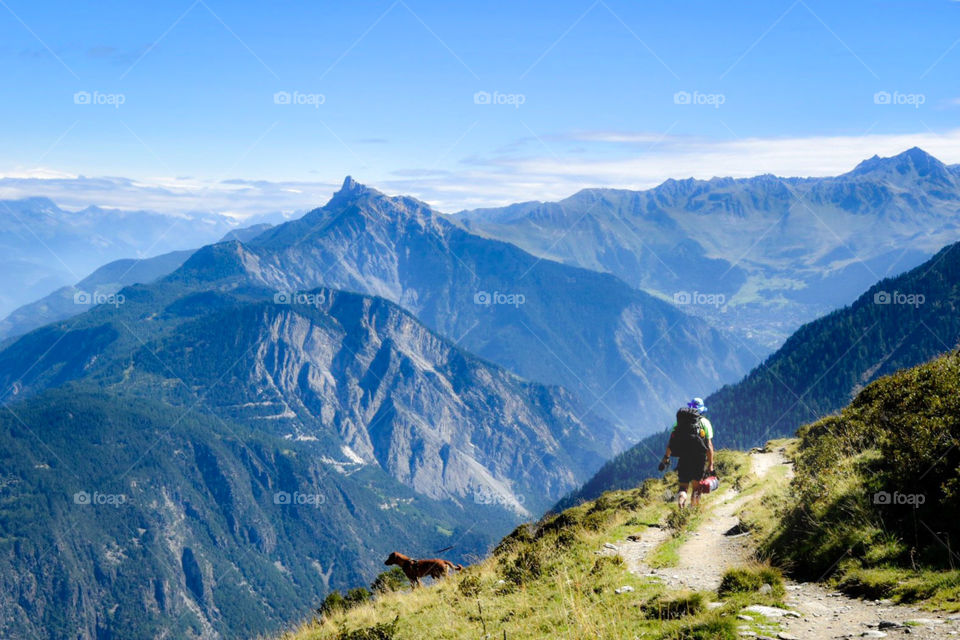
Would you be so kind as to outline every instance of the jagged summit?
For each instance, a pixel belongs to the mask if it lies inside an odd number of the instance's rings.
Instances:
[[[368,193],[379,193],[379,192],[357,181],[351,176],[347,175],[345,178],[339,191],[333,197],[338,197],[359,196]]]
[[[919,147],[913,147],[897,155],[890,157],[881,157],[877,155],[861,162],[847,175],[860,176],[884,174],[905,176],[913,174],[921,178],[938,180],[943,179],[950,180],[950,173],[945,164]]]

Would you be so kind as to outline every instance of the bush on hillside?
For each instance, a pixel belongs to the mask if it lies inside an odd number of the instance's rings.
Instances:
[[[861,567],[893,567],[943,570],[950,564],[945,541],[960,539],[960,469],[960,351],[954,351],[923,365],[883,378],[867,386],[845,410],[799,430],[800,443],[795,460],[796,476],[791,486],[795,498],[782,517],[781,527],[765,544],[775,560],[791,566],[806,577],[817,578],[838,568],[842,575]]]
[[[369,601],[372,597],[371,592],[362,587],[358,587],[349,590],[345,595],[341,594],[339,590],[334,590],[327,595],[323,602],[317,610],[322,617],[333,615]]]
[[[703,594],[696,592],[670,599],[656,598],[642,605],[642,611],[647,618],[662,620],[672,620],[691,615],[695,615],[704,611],[706,607],[706,600]]]
[[[770,595],[776,598],[782,598],[785,594],[784,581],[779,571],[770,567],[747,568],[741,567],[728,569],[723,576],[717,594],[722,598],[726,598],[735,594],[759,592],[766,583],[771,587]]]
[[[392,568],[379,574],[370,585],[370,590],[375,593],[387,593],[399,591],[410,586],[409,580],[399,567],[392,567]]]
[[[337,636],[337,640],[393,640],[399,620],[399,615],[391,623],[380,623],[372,626],[350,631],[341,631]]]

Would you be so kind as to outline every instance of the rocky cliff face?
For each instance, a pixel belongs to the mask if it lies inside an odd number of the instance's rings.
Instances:
[[[540,512],[599,468],[607,451],[620,447],[617,432],[562,389],[531,383],[459,349],[387,300],[321,288],[291,300],[275,299],[273,290],[231,285],[200,290],[172,281],[128,288],[125,305],[96,307],[68,327],[54,325],[23,337],[0,355],[4,387],[17,391],[0,426],[0,460],[10,479],[0,505],[4,574],[14,577],[2,590],[5,634],[43,638],[46,628],[84,638],[149,637],[163,627],[182,637],[233,637],[254,634],[303,615],[328,589],[370,581],[394,547],[422,556],[452,545],[452,558],[479,552],[521,519]],[[222,257],[201,264],[233,272]]]
[[[232,305],[185,323],[176,333],[151,346],[157,359],[142,351],[135,359],[154,375],[165,376],[163,368],[149,363],[163,361],[187,382],[200,388],[209,382],[208,372],[223,371],[223,394],[217,405],[231,418],[290,439],[317,439],[333,433],[342,443],[329,463],[341,470],[353,470],[367,464],[379,465],[400,482],[431,498],[460,501],[489,500],[525,517],[550,505],[552,496],[560,496],[622,443],[615,429],[584,410],[565,390],[525,382],[508,372],[465,354],[388,301],[320,288],[281,303],[272,300]]]

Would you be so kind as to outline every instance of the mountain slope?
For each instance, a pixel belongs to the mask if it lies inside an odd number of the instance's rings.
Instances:
[[[631,284],[670,299],[691,300],[687,308],[720,326],[737,330],[775,349],[799,325],[847,303],[877,279],[912,268],[960,236],[956,213],[960,208],[960,181],[954,171],[916,147],[893,158],[870,158],[847,174],[828,178],[780,178],[768,175],[745,179],[670,180],[648,191],[587,189],[557,203],[522,203],[503,208],[463,212],[456,217],[473,231],[509,241],[535,254],[614,274]],[[718,313],[711,297],[699,305],[693,293],[724,297],[726,313]]]
[[[352,460],[354,465],[376,464],[426,496],[471,500],[478,494],[493,496],[499,505],[521,514],[545,508],[601,462],[606,452],[619,446],[619,437],[610,425],[586,412],[562,389],[529,383],[459,350],[418,323],[415,318],[385,300],[326,289],[312,290],[310,304],[276,303],[270,290],[245,288],[229,291],[181,289],[175,282],[125,288],[126,302],[120,306],[101,305],[70,325],[52,325],[25,336],[0,353],[0,384],[24,398],[72,381],[83,380],[187,407],[201,399],[224,417],[282,437],[310,439],[332,434],[337,443],[335,460]]]
[[[606,451],[620,446],[614,428],[584,411],[565,391],[527,382],[455,348],[389,301],[325,289],[310,292],[309,304],[275,302],[272,291],[247,287],[197,289],[174,279],[125,288],[122,306],[100,305],[67,325],[52,325],[25,335],[0,353],[1,385],[17,392],[4,417],[0,455],[11,462],[9,479],[29,496],[0,513],[0,539],[13,577],[2,594],[13,607],[5,625],[23,637],[39,637],[44,629],[82,628],[84,637],[152,637],[151,629],[170,627],[180,637],[234,637],[263,631],[299,615],[330,588],[372,578],[388,546],[401,543],[425,553],[452,545],[454,558],[477,552],[524,516],[540,512],[598,468]],[[72,512],[68,498],[80,490],[131,497],[130,509]],[[79,585],[62,615],[50,608],[63,603],[54,580],[31,580],[27,573],[42,559],[46,573]],[[73,523],[86,534],[56,555],[42,555]],[[307,503],[269,504],[277,492],[324,497]],[[196,254],[178,274],[183,276],[209,253],[235,250],[239,245],[224,244]],[[13,605],[23,584],[34,590],[35,608]],[[29,511],[30,495],[59,495],[44,509]]]
[[[85,311],[93,304],[102,303],[116,294],[122,287],[137,283],[148,283],[171,272],[180,266],[194,252],[186,250],[173,252],[141,260],[123,259],[107,263],[73,286],[65,286],[33,302],[18,307],[0,322],[0,341],[21,335],[49,323],[67,319]]]
[[[670,305],[631,288],[613,277],[536,258],[512,245],[475,236],[420,202],[407,197],[388,197],[348,179],[329,203],[298,220],[274,228],[238,249],[236,255],[195,255],[178,276],[202,282],[228,277],[243,278],[288,293],[325,286],[383,296],[411,311],[425,324],[473,352],[531,380],[563,385],[579,396],[587,407],[615,422],[634,435],[646,433],[669,412],[668,398],[681,398],[694,389],[711,389],[742,374],[755,360],[753,354],[700,320],[687,316]]]
[[[248,637],[279,628],[290,619],[308,614],[329,588],[345,588],[378,572],[378,558],[397,543],[428,551],[457,542],[459,553],[481,553],[489,543],[485,533],[470,531],[471,519],[448,503],[434,501],[411,491],[371,465],[350,474],[334,472],[323,460],[324,449],[316,442],[285,440],[226,421],[206,411],[185,412],[147,398],[80,386],[47,392],[0,414],[0,568],[0,635],[6,638],[191,638]],[[509,526],[492,508],[486,517],[503,528]]]
[[[74,286],[62,287],[38,300],[17,308],[0,322],[0,344],[5,339],[21,335],[49,323],[70,318],[86,310],[89,306],[109,299],[124,286],[140,283],[149,283],[169,274],[181,266],[194,250],[168,252],[151,258],[114,260],[98,268]],[[267,222],[232,230],[224,235],[221,241],[235,240],[241,242],[250,240],[272,227]]]
[[[91,207],[78,211],[65,211],[47,198],[36,197],[17,200],[0,200],[0,270],[19,286],[5,288],[0,295],[0,317],[6,316],[17,307],[36,300],[63,286],[70,284],[108,262],[133,256],[150,257],[169,252],[195,248],[214,241],[238,226],[238,222],[228,216],[199,212],[171,215],[148,211],[129,211]]]
[[[898,277],[878,282],[851,305],[801,327],[780,349],[738,383],[724,387],[706,398],[718,445],[745,448],[759,445],[771,438],[792,435],[798,427],[841,409],[866,385],[880,377],[923,362],[956,346],[960,338],[960,243],[947,246],[926,263]],[[562,505],[597,496],[607,489],[628,487],[656,473],[656,465],[665,447],[666,433],[649,437],[607,463],[582,489],[563,501]]]

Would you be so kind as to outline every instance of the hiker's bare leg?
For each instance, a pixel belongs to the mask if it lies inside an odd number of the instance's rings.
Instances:
[[[688,483],[679,483],[678,502],[678,507],[682,509],[686,505],[688,496],[687,491],[688,487]]]

